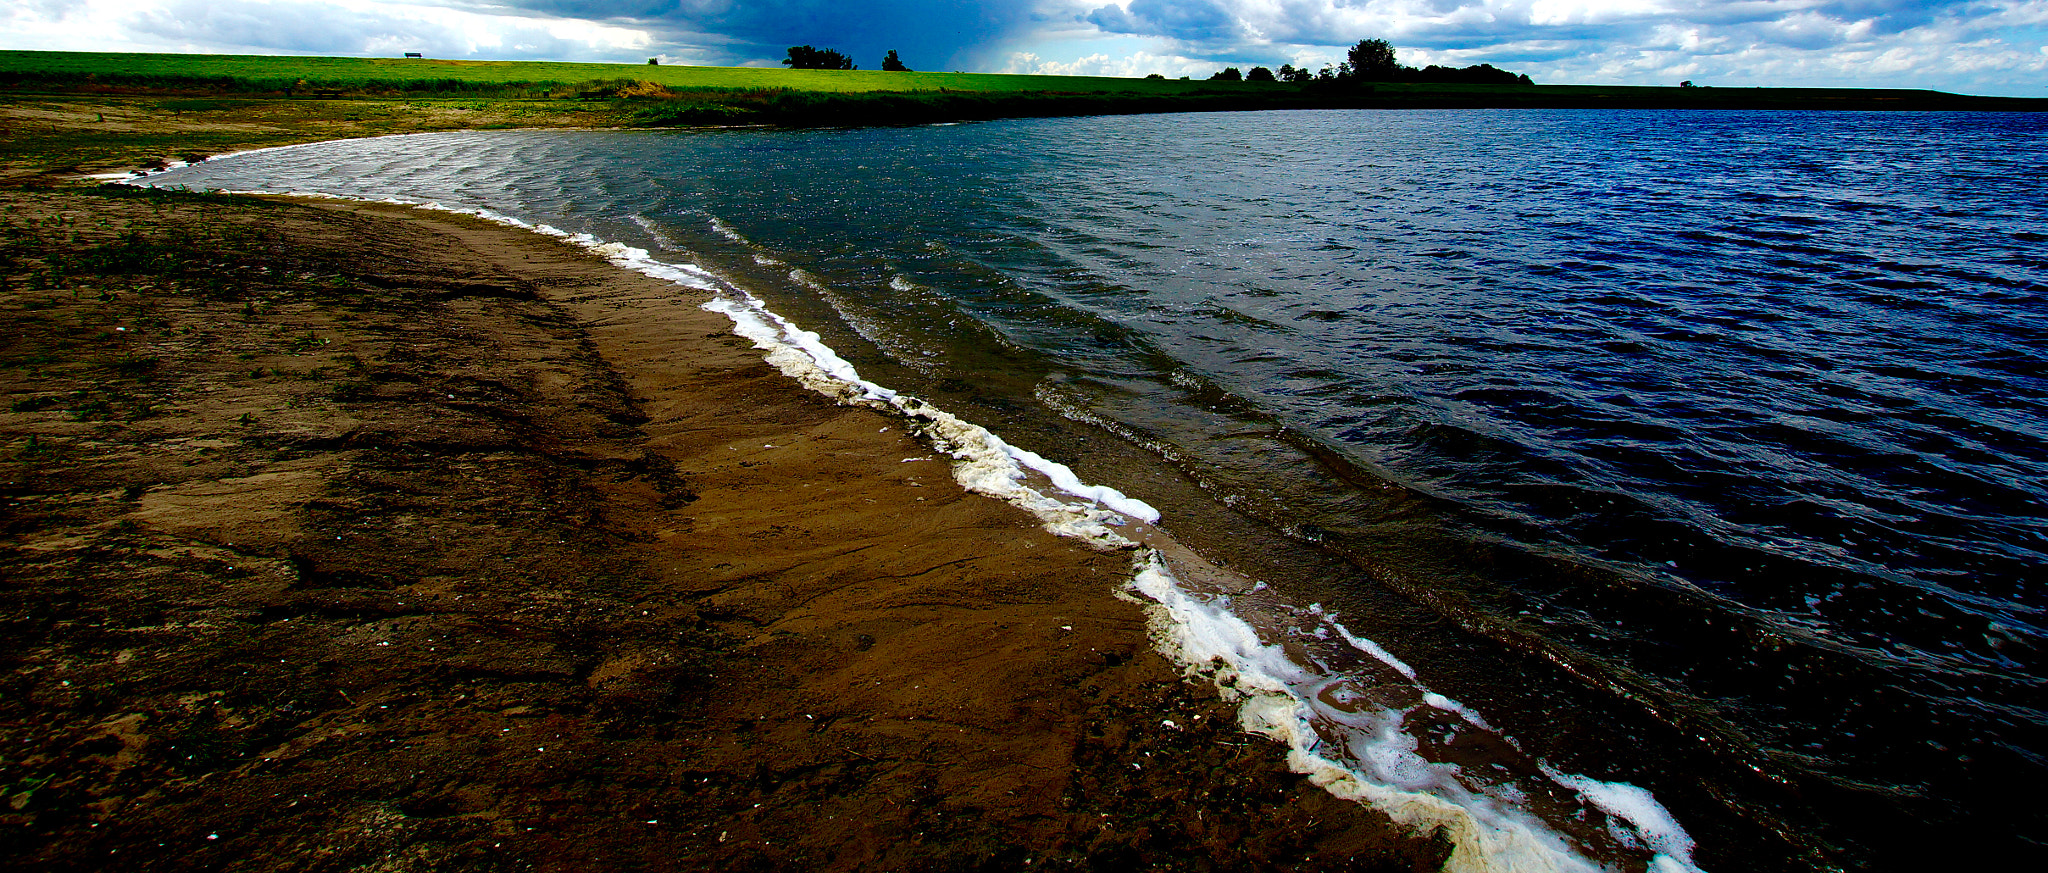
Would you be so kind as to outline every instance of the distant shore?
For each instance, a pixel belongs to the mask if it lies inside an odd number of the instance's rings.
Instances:
[[[349,126],[417,129],[484,127],[776,125],[785,126],[864,126],[1049,116],[1303,109],[1654,109],[1925,111],[2043,111],[2048,99],[1973,96],[1912,89],[1681,87],[1323,80],[1276,82],[959,73],[854,71],[413,59],[0,51],[0,104],[60,103],[85,108],[102,101],[125,117],[146,106],[210,119],[216,129],[181,145],[198,150],[231,128],[257,134],[277,121],[302,128],[323,127],[332,139]],[[35,150],[37,143],[16,143],[8,151]]]

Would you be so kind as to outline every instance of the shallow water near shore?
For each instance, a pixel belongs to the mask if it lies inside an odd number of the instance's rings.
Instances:
[[[1891,866],[1915,852],[1988,857],[2041,846],[2042,804],[2012,796],[2043,773],[2041,567],[2048,554],[2047,197],[2039,188],[2048,123],[2025,115],[1557,112],[1318,112],[1034,120],[885,130],[425,134],[270,150],[174,170],[152,184],[392,198],[479,209],[639,248],[813,331],[867,381],[916,396],[1163,511],[1159,526],[1258,588],[1189,584],[1188,621],[1259,628],[1234,657],[1287,656],[1264,671],[1314,706],[1301,748],[1350,768],[1368,803],[1401,803],[1379,789],[1446,799],[1504,833],[1519,825],[1597,862],[1640,867],[1653,856],[1712,869]]]

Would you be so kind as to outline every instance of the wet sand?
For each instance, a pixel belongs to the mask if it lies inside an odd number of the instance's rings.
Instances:
[[[875,410],[837,405],[772,370],[697,293],[620,269],[559,241],[463,217],[387,206],[151,195],[3,192],[8,238],[0,360],[4,602],[0,855],[16,867],[170,869],[1272,869],[1436,869],[1446,848],[1286,772],[1280,747],[1236,730],[1233,710],[1151,649],[1141,608],[1117,597],[1132,556],[1053,537],[1021,510],[961,490],[940,455]]]

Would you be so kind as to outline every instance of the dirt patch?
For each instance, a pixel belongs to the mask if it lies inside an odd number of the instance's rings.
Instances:
[[[897,422],[796,389],[681,289],[621,271],[557,242],[447,215],[178,193],[0,192],[0,526],[0,857],[16,868],[57,869],[1152,869],[1435,869],[1446,848],[1285,773],[1279,748],[1237,732],[1229,710],[1150,651],[1137,607],[1112,598],[1129,558],[1058,541],[1013,508],[964,493]]]

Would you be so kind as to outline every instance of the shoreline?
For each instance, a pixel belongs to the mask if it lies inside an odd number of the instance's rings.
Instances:
[[[1192,724],[1202,721],[1200,734],[1222,747],[1254,750],[1260,754],[1239,751],[1231,768],[1242,780],[1231,784],[1232,792],[1241,792],[1244,785],[1261,785],[1261,791],[1270,793],[1271,783],[1310,787],[1306,790],[1358,801],[1334,800],[1340,808],[1349,808],[1348,813],[1320,813],[1320,820],[1326,822],[1334,818],[1345,819],[1361,814],[1373,822],[1376,835],[1367,840],[1370,847],[1362,856],[1380,859],[1408,859],[1399,863],[1406,867],[1410,862],[1423,868],[1432,868],[1445,861],[1456,867],[1460,862],[1460,847],[1473,849],[1472,854],[1486,858],[1505,848],[1510,854],[1517,850],[1510,844],[1495,844],[1493,838],[1484,836],[1489,829],[1503,826],[1484,813],[1475,821],[1468,810],[1460,812],[1422,796],[1354,780],[1360,774],[1321,758],[1316,750],[1323,740],[1305,719],[1298,724],[1287,718],[1274,719],[1281,711],[1270,706],[1218,702],[1208,680],[1180,681],[1181,667],[1159,656],[1148,644],[1141,644],[1139,650],[1160,664],[1146,666],[1153,674],[1139,681],[1141,685],[1154,686],[1134,693],[1128,688],[1118,688],[1110,700],[1121,708],[1126,719],[1134,716],[1140,726],[1162,713],[1179,713],[1178,717],[1161,719],[1162,726],[1176,733],[1188,733]],[[558,233],[554,239],[522,225],[516,228],[473,216],[462,210],[431,211],[440,207],[412,207],[337,198],[299,205],[332,212],[369,214],[383,213],[382,217],[405,223],[434,225],[442,231],[468,226],[473,230],[506,233],[569,250],[570,257],[593,261],[614,272],[628,272],[636,268],[613,257],[606,265],[603,251],[592,251],[590,244],[577,245]],[[1201,582],[1198,588],[1214,592],[1234,592],[1242,589],[1245,581],[1226,571],[1209,566],[1196,555],[1181,548],[1175,551],[1174,573],[1191,582]],[[1223,866],[1258,869],[1281,857],[1330,859],[1340,857],[1314,845],[1314,841],[1292,840],[1293,850],[1308,853],[1289,856],[1268,856],[1269,847],[1224,849],[1215,856]],[[1187,804],[1186,795],[1205,783],[1214,783],[1218,776],[1214,773],[1196,772],[1192,779],[1169,779],[1148,774],[1145,782],[1154,792],[1164,792]],[[1226,665],[1239,663],[1248,650],[1205,651],[1205,645],[1185,646],[1185,640],[1163,642],[1169,637],[1156,635],[1151,639],[1184,660],[1191,654],[1199,661],[1205,653],[1219,657]],[[1141,741],[1146,744],[1142,760],[1127,755],[1123,763],[1142,766],[1157,766],[1154,756],[1160,750],[1177,746],[1173,741],[1161,742],[1157,737],[1134,740],[1128,735],[1112,735],[1122,744]],[[1259,681],[1238,689],[1251,688],[1253,698],[1273,697],[1265,703],[1309,702],[1299,696],[1300,689],[1261,688]],[[707,317],[718,328],[702,335],[708,340],[721,336],[728,341],[738,341],[730,334],[734,327],[721,317],[698,312],[696,317]],[[1457,713],[1479,727],[1485,725],[1453,700],[1427,704],[1446,712]],[[1359,650],[1403,673],[1409,672],[1367,640]],[[1398,691],[1396,696],[1411,697],[1418,692],[1426,698],[1439,697],[1415,682],[1412,674],[1406,677],[1407,682],[1395,681],[1397,686],[1416,685],[1415,691]],[[785,390],[809,394],[815,401],[831,402],[798,386],[791,373],[783,373],[781,381]],[[258,147],[222,155],[310,145],[321,140],[310,140]],[[1123,597],[1123,592],[1135,585],[1104,583],[1108,588],[1098,588],[1095,593]],[[1065,836],[1048,844],[1050,853],[1056,857],[1077,831],[1069,828]],[[1254,830],[1267,829],[1274,822],[1262,817],[1254,824],[1235,823],[1230,826],[1241,834],[1246,827]],[[545,292],[556,283],[544,277],[534,288],[541,292],[541,297],[553,303],[563,303]],[[1118,650],[1113,658],[1104,655],[1104,666],[1119,666],[1131,656],[1124,650]],[[1156,537],[1143,537],[1145,545],[1174,550],[1174,544]],[[1511,818],[1506,824],[1506,831],[1526,835],[1525,823]],[[742,353],[741,362],[764,366],[757,350]],[[1561,848],[1568,855],[1570,851],[1557,844],[1546,846],[1527,845],[1539,854],[1549,854]],[[1392,825],[1384,810],[1391,810],[1410,825],[1407,829]],[[636,276],[672,293],[677,290],[668,281]],[[1208,760],[1213,763],[1214,753],[1212,749],[1191,752],[1197,762]],[[1101,732],[1091,724],[1080,742],[1084,747]],[[1570,790],[1580,794],[1582,804],[1593,799],[1593,792],[1573,786]],[[1133,568],[1129,561],[1119,559],[1122,577],[1131,577]],[[1147,829],[1141,836],[1149,844],[1158,840],[1157,829]],[[618,381],[623,370],[606,363],[613,381]],[[1205,613],[1204,618],[1216,618],[1212,608],[1197,606],[1195,611]],[[1277,743],[1269,747],[1249,734],[1261,734]],[[1566,774],[1566,779],[1577,779],[1597,788],[1605,784]],[[1617,815],[1607,804],[1595,802],[1602,814]],[[1188,833],[1181,838],[1193,837],[1196,843],[1209,842],[1209,837]],[[1250,862],[1244,860],[1247,850],[1254,851],[1261,860]],[[1153,702],[1148,705],[1133,705],[1130,701],[1141,697]],[[1063,809],[1071,805],[1072,799],[1064,795],[1059,799]],[[756,614],[745,614],[740,620],[758,623]],[[1177,608],[1187,608],[1193,602],[1181,597]],[[1102,709],[1098,701],[1084,718],[1093,718],[1093,712]],[[1341,857],[1352,860],[1357,856],[1345,848]],[[1141,637],[1145,635],[1142,616],[1137,630]],[[457,271],[474,269],[478,264],[468,263]],[[1226,666],[1222,675],[1235,676],[1235,672]],[[761,720],[771,717],[757,714],[747,718]],[[697,629],[704,630],[710,623],[699,621]],[[1150,593],[1151,600],[1165,601],[1156,593]],[[1316,802],[1319,808],[1331,799],[1326,797]],[[1369,797],[1376,806],[1360,806]],[[1350,634],[1337,626],[1337,631],[1348,639]],[[1180,747],[1182,753],[1190,753],[1192,746]],[[1039,490],[1052,493],[1042,481]],[[377,136],[408,135],[404,133],[385,133]],[[869,760],[863,753],[853,752],[863,760]],[[1079,863],[1072,860],[1076,856],[1069,854],[1067,863]],[[1062,639],[1071,632],[1062,627]],[[1090,690],[1100,692],[1103,688],[1092,685]],[[1129,803],[1132,799],[1126,795],[1120,802]],[[1555,774],[1548,774],[1553,782],[1560,778]],[[721,610],[723,606],[713,606],[712,613]],[[809,856],[807,863],[816,861],[816,856]],[[773,442],[763,445],[784,448]],[[811,487],[807,482],[798,484],[802,488]],[[1064,543],[1069,548],[1078,548],[1073,543]],[[868,644],[857,636],[857,644]],[[1137,850],[1142,854],[1155,849]],[[1116,780],[1121,785],[1131,780]],[[931,459],[943,462],[942,456]],[[1203,814],[1197,809],[1197,820]],[[1178,685],[1177,690],[1165,686]],[[1626,812],[1619,817],[1630,818]],[[1312,606],[1310,611],[1320,615]]]
[[[1211,562],[1158,527],[1159,511],[1108,486],[1084,484],[1070,470],[912,396],[866,380],[815,335],[791,324],[747,292],[717,281],[694,265],[659,262],[640,249],[476,209],[391,200],[369,201],[324,194],[262,195],[351,210],[394,211],[402,217],[445,215],[558,240],[688,295],[703,296],[699,310],[723,313],[766,361],[791,381],[840,406],[869,408],[917,433],[917,441],[954,458],[951,475],[965,490],[1027,512],[1047,532],[1103,552],[1132,551],[1128,581],[1111,588],[1114,597],[1142,606],[1151,644],[1194,685],[1210,683],[1232,706],[1241,731],[1279,743],[1288,769],[1340,799],[1354,801],[1416,833],[1434,834],[1448,846],[1447,869],[1514,869],[1526,864],[1565,869],[1594,869],[1582,850],[1604,851],[1661,869],[1691,869],[1692,838],[1649,793],[1631,784],[1603,782],[1528,758],[1480,714],[1422,683],[1412,669],[1370,639],[1361,639],[1321,608],[1258,597],[1262,584]],[[1471,787],[1452,777],[1419,784],[1413,774],[1433,767],[1409,745],[1432,729],[1410,726],[1410,720],[1480,732],[1462,744],[1505,746],[1461,764],[1545,781],[1577,797],[1582,811],[1602,818],[1621,846],[1605,846],[1590,830],[1532,816],[1509,798],[1506,810],[1472,798]],[[1289,637],[1323,638],[1343,638],[1349,657],[1366,656],[1372,666],[1352,676],[1290,651]],[[1297,612],[1296,620],[1254,626],[1229,601],[1248,594],[1256,613]],[[1406,702],[1396,713],[1371,713],[1348,702],[1362,695]]]
[[[835,405],[778,374],[699,302],[556,241],[454,215],[373,205],[246,206],[237,198],[51,196],[104,221],[213,210],[276,223],[289,258],[324,255],[335,285],[423,294],[405,306],[271,302],[295,323],[228,327],[207,297],[168,287],[134,301],[170,328],[126,331],[130,358],[148,357],[161,411],[128,425],[76,427],[47,412],[7,412],[10,446],[38,433],[103,478],[121,471],[123,453],[252,434],[216,386],[242,361],[177,347],[181,318],[220,348],[278,331],[325,340],[292,355],[353,355],[361,377],[252,418],[289,417],[299,433],[253,441],[291,455],[179,478],[141,469],[112,504],[79,489],[82,470],[29,471],[9,516],[83,500],[103,516],[83,527],[57,520],[10,539],[10,574],[61,589],[81,549],[240,562],[193,568],[191,585],[251,567],[270,584],[233,586],[207,603],[116,587],[109,602],[268,615],[235,652],[242,664],[321,664],[286,707],[249,692],[259,681],[185,672],[136,682],[136,649],[76,640],[77,625],[46,625],[36,641],[10,652],[28,711],[9,714],[53,776],[12,813],[13,856],[58,866],[142,850],[152,835],[190,838],[208,859],[284,864],[311,833],[334,845],[398,856],[572,867],[600,857],[622,865],[772,863],[847,869],[1022,860],[1008,851],[1081,868],[1175,858],[1200,845],[1222,866],[1255,869],[1308,860],[1435,866],[1445,848],[1287,772],[1279,748],[1243,735],[1230,708],[1151,649],[1139,608],[1110,596],[1129,560],[1053,538],[1019,510],[960,491],[926,447],[871,410]],[[531,465],[524,482],[477,474],[452,492],[418,486],[404,513],[388,514],[394,467],[431,482],[437,463],[452,470]],[[156,760],[179,746],[172,725],[246,750],[196,774]],[[317,814],[245,808],[294,786],[325,792]],[[185,652],[217,630],[173,622],[146,648]],[[494,524],[490,510],[540,494],[558,503],[534,518]],[[539,527],[569,532],[545,556],[510,546]],[[444,654],[436,644],[482,628],[500,643]],[[53,784],[80,795],[68,814],[36,802]],[[449,777],[425,785],[397,773],[429,759]],[[52,703],[48,687],[97,689],[86,700]],[[113,737],[119,752],[81,756],[64,751]],[[408,328],[408,305],[452,321]],[[490,358],[437,369],[418,362],[438,356]],[[152,867],[200,865],[199,856],[164,857]],[[233,740],[253,724],[268,734],[260,744]]]
[[[1254,734],[1277,743],[1260,770],[1276,763],[1341,800],[1361,804],[1373,818],[1393,820],[1410,836],[1425,834],[1453,869],[1490,869],[1522,862],[1582,867],[1584,849],[1647,863],[1689,865],[1691,839],[1649,795],[1617,805],[1608,797],[1633,796],[1641,789],[1556,771],[1521,754],[1512,737],[1494,737],[1493,766],[1552,783],[1574,796],[1583,810],[1655,848],[1647,853],[1624,837],[1610,847],[1597,830],[1535,818],[1511,802],[1505,811],[1471,800],[1468,787],[1446,778],[1427,788],[1401,781],[1400,768],[1431,767],[1411,749],[1401,722],[1411,717],[1433,724],[1444,719],[1491,737],[1496,731],[1482,716],[1420,683],[1412,670],[1369,640],[1359,639],[1318,606],[1271,602],[1255,609],[1297,613],[1307,624],[1256,629],[1211,597],[1252,593],[1264,586],[1213,564],[1153,527],[1157,511],[1108,487],[1080,484],[1070,471],[929,405],[860,378],[836,353],[739,290],[747,304],[727,305],[734,290],[693,266],[663,264],[637,249],[477,209],[333,195],[253,192],[236,193],[335,211],[378,214],[446,229],[474,226],[551,242],[652,280],[672,296],[682,286],[732,321],[710,320],[754,341],[753,348],[796,389],[844,406],[867,406],[923,435],[918,440],[958,459],[952,475],[966,489],[1034,515],[1046,531],[1104,548],[1138,549],[1139,561],[1126,563],[1127,582],[1110,586],[1111,595],[1143,606],[1152,644],[1197,686],[1213,686],[1230,702],[1212,708],[1210,726],[1236,721],[1241,741]],[[1334,633],[1370,663],[1372,691],[1302,660],[1272,635],[1328,638]],[[1348,700],[1360,692],[1402,701],[1404,713],[1373,717],[1319,697]],[[1065,505],[1055,491],[1078,495],[1136,521],[1125,532],[1103,525],[1104,509]]]

